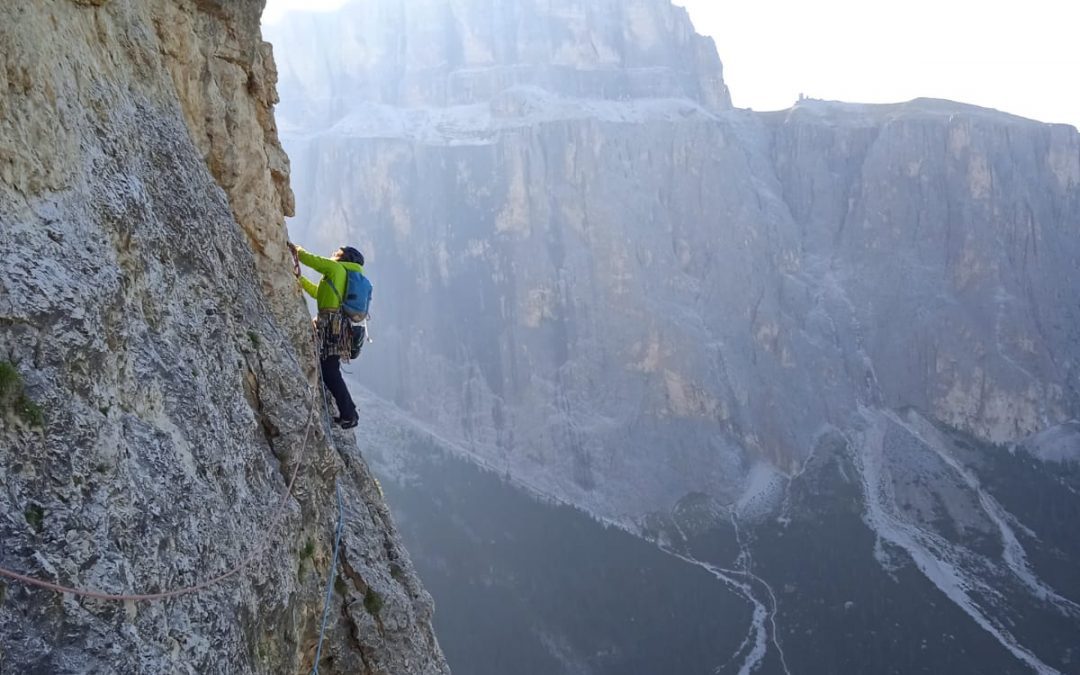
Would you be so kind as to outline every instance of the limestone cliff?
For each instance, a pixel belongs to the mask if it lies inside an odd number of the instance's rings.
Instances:
[[[277,140],[273,113],[276,77],[270,47],[260,39],[261,0],[43,0],[0,7],[0,540],[0,566],[57,583],[116,594],[163,591],[202,582],[258,554],[246,571],[203,592],[158,602],[116,603],[63,595],[0,579],[0,672],[147,672],[296,673],[312,668],[335,523],[334,479],[343,487],[346,523],[321,672],[447,672],[430,626],[431,600],[416,578],[373,480],[350,435],[329,435],[319,405],[311,405],[315,374],[305,313],[287,262],[283,216],[292,211],[288,162]],[[299,464],[298,480],[277,523],[286,484]]]
[[[1012,443],[1080,415],[1080,310],[1070,298],[1079,281],[1077,226],[1080,221],[1080,136],[1072,126],[1045,124],[958,103],[922,99],[895,106],[866,106],[806,101],[786,113],[769,116],[772,155],[783,198],[799,230],[799,242],[808,275],[823,274],[822,297],[831,283],[842,287],[853,312],[853,330],[872,370],[874,398],[862,401],[897,409],[912,407],[992,443]],[[806,326],[821,304],[796,290],[784,303],[788,312]]]
[[[544,70],[504,83],[502,62],[472,63],[468,76],[493,85],[461,100],[424,87],[399,97],[401,76],[364,67],[319,31],[332,24],[341,35],[391,35],[403,14],[419,24],[439,12],[472,17],[455,35],[512,33],[520,22],[550,27],[549,11],[523,1],[498,4],[500,16],[465,12],[488,4],[443,1],[423,6],[387,0],[365,25],[357,20],[360,2],[336,15],[293,19],[273,35],[283,55],[283,88],[319,83],[319,99],[341,103],[331,126],[304,115],[311,101],[299,96],[283,106],[290,125],[285,140],[298,166],[293,183],[304,198],[296,226],[323,247],[360,242],[380,283],[374,311],[382,358],[366,361],[363,381],[487,462],[522,476],[538,487],[614,518],[666,509],[689,492],[736,500],[760,459],[794,472],[829,428],[849,428],[865,409],[910,407],[992,443],[1017,441],[1080,415],[1078,333],[1076,224],[1080,218],[1080,139],[1075,130],[948,102],[921,100],[894,106],[859,106],[808,100],[783,113],[759,114],[713,105],[696,88],[632,90],[610,98],[604,83],[578,89],[595,64],[580,58],[552,81]],[[662,48],[634,31],[636,15],[649,5],[658,31],[668,3],[623,0],[603,14],[622,24],[621,54],[668,54],[692,73],[694,40],[661,31]],[[552,4],[567,16],[592,16],[584,2]],[[575,53],[587,51],[592,33],[578,36]],[[358,43],[378,54],[380,42],[357,38]],[[711,81],[722,82],[714,54]],[[301,74],[301,64],[328,64]]]

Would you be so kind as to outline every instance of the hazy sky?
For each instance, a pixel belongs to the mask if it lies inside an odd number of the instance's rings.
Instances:
[[[801,92],[810,97],[860,102],[894,102],[924,96],[955,99],[1051,122],[1066,122],[1080,127],[1080,3],[1073,0],[912,0],[883,2],[872,0],[674,0],[687,7],[698,31],[714,38],[725,67],[725,77],[737,106],[764,110],[790,107]],[[328,8],[343,4],[344,0],[268,0],[264,22],[276,21],[285,7]]]

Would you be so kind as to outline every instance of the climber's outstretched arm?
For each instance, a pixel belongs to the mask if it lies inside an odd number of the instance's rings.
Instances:
[[[317,285],[313,282],[305,277],[301,276],[299,280],[303,290],[313,298],[317,299]]]
[[[327,258],[322,257],[308,252],[297,245],[296,252],[299,260],[302,264],[319,272],[324,275],[333,275],[339,267],[339,263]]]

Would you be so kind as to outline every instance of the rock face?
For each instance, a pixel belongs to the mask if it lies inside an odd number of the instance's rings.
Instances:
[[[447,672],[430,627],[431,600],[419,583],[351,436],[329,436],[318,400],[306,317],[286,260],[283,216],[293,208],[287,166],[274,126],[275,73],[269,47],[259,36],[260,1],[179,0],[82,2],[56,1],[6,4],[0,11],[0,453],[0,566],[53,582],[115,594],[157,592],[197,584],[256,556],[249,569],[203,592],[159,602],[117,603],[59,594],[0,579],[0,669],[4,672],[305,672],[312,667],[335,526],[334,482],[342,487],[347,518],[322,672]],[[283,503],[285,488],[299,463],[295,490]]]
[[[892,408],[916,407],[934,418],[994,443],[1013,442],[1080,414],[1080,308],[1068,299],[1080,276],[1076,263],[1080,250],[1074,233],[1080,218],[1080,138],[1073,127],[1043,124],[948,102],[923,100],[900,106],[867,107],[812,103],[771,119],[773,157],[785,200],[800,230],[800,244],[808,261],[826,264],[852,303],[858,334],[883,405]],[[797,297],[789,305],[793,314],[814,303]]]

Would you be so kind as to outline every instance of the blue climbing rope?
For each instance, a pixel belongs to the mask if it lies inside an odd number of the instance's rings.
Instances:
[[[344,521],[342,499],[339,485],[335,480],[335,487],[338,509],[338,519],[329,576],[324,601],[324,608],[319,636],[317,650],[312,675],[318,675],[322,649],[331,601],[331,596],[336,576],[336,571],[340,540],[342,535]]]

